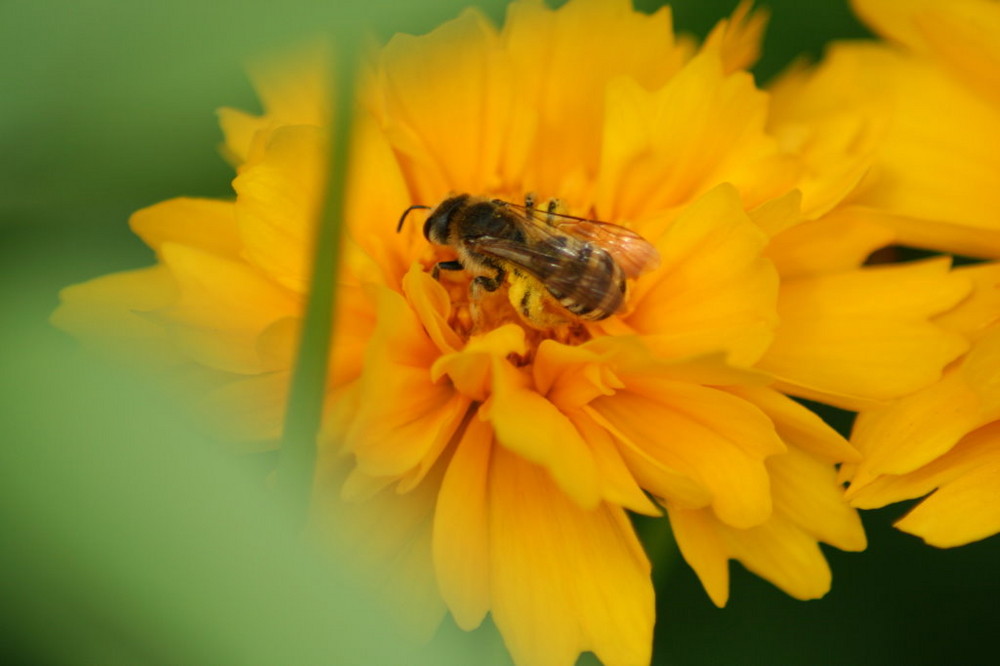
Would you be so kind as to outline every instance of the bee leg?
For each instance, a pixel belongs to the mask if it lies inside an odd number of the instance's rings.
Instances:
[[[553,216],[558,210],[561,206],[561,203],[559,199],[550,199],[547,204],[547,209],[548,219],[547,221],[551,224],[553,224]]]
[[[535,195],[532,191],[525,194],[524,203],[526,213],[529,218],[532,216],[533,211],[535,207]]]
[[[472,288],[474,293],[480,290],[484,290],[488,292],[494,292],[500,287],[507,273],[501,268],[497,268],[497,272],[493,277],[481,276],[475,277],[472,281]]]
[[[497,291],[506,277],[506,272],[504,269],[497,267],[494,277],[481,276],[474,277],[469,286],[470,297],[469,310],[474,326],[474,331],[478,329],[482,316],[482,309],[481,302],[484,292],[492,293]]]
[[[432,268],[432,278],[435,280],[439,279],[440,270],[454,271],[458,271],[464,268],[459,261],[455,260],[450,261],[439,262]]]

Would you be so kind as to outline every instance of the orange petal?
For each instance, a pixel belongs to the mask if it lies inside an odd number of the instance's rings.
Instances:
[[[585,405],[598,395],[609,395],[622,386],[611,368],[610,358],[584,346],[567,345],[551,340],[544,340],[539,345],[532,368],[534,382],[538,391],[563,410],[574,409]]]
[[[641,445],[632,440],[629,435],[620,430],[597,410],[588,407],[583,409],[583,415],[592,421],[613,437],[619,452],[629,471],[640,487],[661,498],[669,498],[680,506],[689,507],[703,507],[709,505],[712,498],[711,494],[702,484],[664,462],[656,452],[649,452]]]
[[[660,380],[624,378],[629,389],[617,392],[614,396],[598,398],[591,403],[593,410],[631,443],[653,458],[689,477],[711,492],[713,507],[720,519],[730,524],[746,527],[764,522],[772,511],[768,476],[762,461],[767,456],[785,450],[768,419],[749,403],[719,390]]]
[[[615,437],[585,412],[581,411],[570,415],[572,422],[583,438],[594,457],[598,470],[602,499],[610,504],[621,506],[636,512],[656,516],[661,515],[661,511],[644,493],[626,464]]]
[[[418,265],[414,264],[404,276],[402,282],[403,290],[428,335],[442,353],[455,352],[463,346],[461,339],[448,324],[448,319],[451,313],[451,305],[449,297],[444,288]]]
[[[432,363],[431,370],[431,378],[435,381],[447,376],[458,391],[473,400],[483,402],[489,397],[492,387],[494,367],[497,362],[507,363],[506,359],[510,354],[524,355],[526,350],[525,334],[523,327],[513,324],[507,324],[482,335],[472,336],[461,351],[443,354]]]
[[[494,362],[491,396],[480,411],[480,418],[488,419],[493,425],[497,443],[547,470],[559,487],[584,508],[592,509],[598,505],[600,498],[597,466],[592,453],[570,419],[532,387],[522,373],[504,360]]]
[[[587,511],[571,501],[554,485],[545,472],[500,447],[495,447],[489,477],[492,611],[494,619],[516,663],[531,666],[574,663],[580,651],[592,650],[603,663],[613,666],[648,663],[651,649],[654,606],[649,564],[623,510],[604,504]]]
[[[384,287],[373,289],[378,312],[378,323],[365,355],[365,366],[358,383],[359,406],[351,421],[345,444],[357,455],[358,466],[367,474],[374,476],[400,476],[416,467],[419,477],[428,471],[461,423],[470,401],[447,383],[433,381],[429,369],[439,354],[402,296]]]

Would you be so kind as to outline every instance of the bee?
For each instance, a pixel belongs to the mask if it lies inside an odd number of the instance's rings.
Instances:
[[[423,227],[423,235],[431,243],[452,248],[458,256],[457,260],[438,262],[433,269],[435,280],[441,271],[467,271],[472,277],[470,288],[472,303],[476,302],[484,292],[496,292],[506,281],[510,303],[527,323],[537,328],[548,328],[572,320],[601,321],[622,309],[626,296],[626,281],[656,267],[660,261],[657,250],[640,235],[622,226],[558,213],[558,201],[551,200],[544,211],[537,209],[533,197],[528,195],[523,206],[502,200],[461,194],[446,199],[431,211]],[[416,205],[404,211],[397,227],[399,233],[409,211],[420,208],[431,210],[430,206]],[[554,300],[557,305],[555,314],[545,305]]]

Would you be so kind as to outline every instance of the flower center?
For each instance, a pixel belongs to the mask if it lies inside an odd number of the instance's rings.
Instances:
[[[593,334],[587,324],[559,306],[540,280],[524,274],[513,276],[505,275],[503,280],[492,292],[475,284],[475,276],[466,270],[440,270],[437,281],[447,290],[451,304],[448,324],[464,341],[475,335],[481,335],[507,324],[515,324],[524,328],[527,351],[525,355],[512,354],[508,360],[518,366],[528,365],[533,359],[538,345],[544,340],[551,339],[567,345],[579,345],[591,339]],[[445,248],[429,247],[421,261],[427,272],[433,272],[434,266],[440,262],[454,260],[454,254]],[[524,293],[530,294],[532,308],[526,313],[521,303],[526,300]]]

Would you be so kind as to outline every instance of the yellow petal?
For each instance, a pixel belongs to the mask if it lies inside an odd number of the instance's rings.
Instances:
[[[927,46],[934,56],[949,69],[950,73],[980,96],[990,101],[996,108],[1000,109],[1000,47],[997,42],[1000,35],[1000,8],[991,0],[966,0],[947,4],[933,3],[925,11],[915,12],[914,21]]]
[[[888,127],[893,105],[879,89],[857,93],[857,79],[865,73],[860,57],[844,57],[843,51],[834,48],[813,72],[800,63],[795,64],[768,86],[772,98],[767,128],[778,141],[783,151],[795,155],[803,171],[797,183],[803,194],[802,211],[806,219],[816,219],[834,210],[852,193],[871,167]]]
[[[969,297],[957,306],[936,318],[935,322],[947,330],[959,332],[974,342],[987,334],[1000,318],[1000,263],[985,263],[976,265],[959,267],[955,272],[973,283],[973,290]]]
[[[574,0],[553,11],[538,1],[510,3],[502,37],[505,53],[511,64],[513,86],[510,101],[532,113],[529,157],[521,169],[509,171],[508,182],[523,183],[524,188],[570,200],[575,180],[590,180],[601,156],[603,113],[600,104],[611,81],[626,76],[648,89],[660,88],[689,55],[689,46],[675,43],[669,7],[662,7],[650,16],[633,10],[629,0]],[[600,40],[594,40],[594,26],[600,26]],[[525,139],[513,136],[514,143],[523,143]]]
[[[802,219],[800,215],[802,195],[799,190],[792,190],[783,196],[770,200],[753,209],[748,212],[751,220],[768,236],[772,238],[781,232],[800,223]]]
[[[690,510],[668,503],[667,508],[678,545],[686,561],[694,568],[711,599],[719,606],[725,605],[728,597],[728,559],[736,559],[749,569],[799,599],[817,598],[826,593],[830,584],[830,570],[816,542],[825,541],[845,550],[863,550],[866,542],[858,514],[845,503],[833,466],[794,448],[785,453],[768,459],[767,464],[772,477],[774,490],[774,512],[764,524],[747,529],[737,529],[723,523],[706,510]]]
[[[866,547],[866,539],[859,515],[845,500],[842,486],[837,480],[837,472],[833,465],[793,447],[787,453],[769,458],[767,464],[771,474],[775,511],[814,539],[833,545],[842,550],[859,551]]]
[[[769,581],[794,598],[804,600],[820,598],[829,591],[832,577],[829,567],[817,542],[789,520],[777,516],[761,526],[745,530],[726,529],[726,537],[734,557],[740,561],[748,570]]]
[[[610,504],[620,506],[639,513],[656,516],[661,515],[661,511],[645,494],[637,483],[636,479],[627,466],[614,436],[583,411],[570,414],[572,422],[583,438],[594,457],[598,469],[602,500]]]
[[[831,463],[860,460],[860,454],[835,430],[829,426],[814,412],[775,390],[765,387],[729,386],[725,389],[747,400],[755,405],[773,421],[777,433],[783,441],[803,450],[816,457]]]
[[[710,599],[719,607],[725,606],[729,596],[729,552],[727,546],[716,528],[718,521],[709,511],[684,509],[669,503],[666,506],[674,536],[681,554],[696,573]]]
[[[656,244],[662,257],[660,267],[637,283],[633,296],[633,310],[624,320],[661,356],[674,358],[727,350],[734,365],[749,365],[759,358],[771,340],[776,320],[777,275],[769,261],[760,256],[767,238],[744,214],[737,194],[731,186],[720,186],[687,208]]]
[[[189,246],[166,243],[159,248],[163,262],[176,280],[179,296],[171,306],[155,313],[156,320],[170,326],[185,352],[202,364],[227,371],[250,374],[262,371],[266,367],[258,346],[258,336],[276,321],[299,314],[301,305],[297,297],[276,285],[244,263],[226,259]]]
[[[351,162],[347,181],[345,231],[372,261],[387,285],[398,285],[425,246],[419,224],[413,219],[400,233],[396,233],[396,223],[405,209],[413,203],[435,203],[412,201],[399,163],[391,147],[370,113],[359,111],[352,126]]]
[[[755,87],[752,77],[744,71],[726,75],[719,54],[707,51],[694,58],[661,89],[650,89],[626,77],[613,81],[608,88],[596,206],[599,217],[612,220],[635,219],[692,201],[721,182],[734,183],[747,207],[753,207],[795,188],[799,168],[788,158],[779,154],[776,140],[765,132],[767,96]]]
[[[853,203],[886,211],[908,217],[962,225],[997,233],[998,229],[995,212],[1000,205],[1000,157],[991,147],[1000,144],[1000,127],[996,108],[988,105],[936,71],[900,64],[875,70],[897,83],[899,100],[889,132],[879,150],[878,167],[872,176],[874,182]],[[906,225],[900,224],[896,229],[902,242],[911,244]]]
[[[451,304],[447,293],[439,282],[435,280],[418,265],[413,264],[402,280],[402,287],[407,298],[428,335],[441,353],[453,353],[463,346],[461,339],[448,324],[448,319],[451,313]]]
[[[418,488],[402,495],[386,484],[363,502],[345,502],[340,492],[346,473],[344,469],[346,460],[333,451],[321,448],[317,465],[317,481],[310,511],[310,529],[352,568],[348,571],[370,587],[374,599],[382,603],[391,618],[396,620],[389,629],[397,628],[414,640],[426,642],[433,636],[446,612],[435,578],[431,542],[433,514],[443,471],[439,465]]]
[[[499,56],[497,32],[477,10],[466,10],[460,17],[441,26],[424,38],[396,34],[382,50],[378,70],[378,87],[369,93],[373,98],[369,105],[376,114],[389,141],[398,153],[416,201],[433,205],[450,191],[482,193],[497,185],[495,171],[504,142],[506,123],[517,103],[509,70]]]
[[[232,259],[237,258],[241,245],[236,223],[234,203],[226,201],[191,198],[174,198],[137,211],[130,219],[131,229],[156,251],[166,242],[172,242],[197,248]]]
[[[84,283],[64,288],[60,293],[61,304],[50,317],[53,325],[80,338],[87,344],[97,349],[123,359],[158,368],[170,367],[186,360],[164,327],[142,314],[166,307],[177,298],[177,287],[168,270],[161,265],[147,268],[99,277]]]
[[[925,484],[939,488],[895,525],[901,529],[921,537],[931,545],[942,547],[958,546],[988,537],[1000,532],[1000,423],[995,422],[970,434],[953,450],[911,476],[918,476]]]
[[[593,409],[630,443],[669,468],[686,475],[711,492],[713,507],[720,519],[730,524],[746,527],[764,522],[771,513],[771,501],[768,477],[762,461],[766,456],[785,450],[768,419],[749,403],[719,390],[660,380],[626,378],[628,389],[620,391],[613,396],[597,398],[591,404]]]
[[[526,350],[525,334],[523,328],[514,324],[507,324],[484,334],[472,336],[461,351],[443,354],[432,363],[431,370],[431,378],[435,381],[447,376],[458,391],[475,401],[484,402],[489,396],[492,389],[492,377],[496,362],[507,363],[506,359],[510,354],[524,355]]]
[[[232,185],[237,193],[236,212],[245,257],[285,287],[298,293],[305,293],[311,262],[310,249],[322,199],[322,188],[325,183],[325,158],[328,148],[325,131],[309,126],[281,127],[268,135],[260,155],[250,159],[241,169]]]
[[[777,235],[768,246],[766,254],[773,262],[783,279],[847,271],[861,267],[872,252],[893,243],[896,234],[884,225],[860,219],[848,210],[839,209],[819,219],[804,222]]]
[[[209,393],[199,405],[203,417],[224,442],[239,442],[238,451],[262,451],[275,449],[282,432],[291,373],[286,370],[235,380]]]
[[[583,508],[594,509],[600,500],[597,466],[592,453],[570,419],[548,400],[540,395],[521,372],[503,359],[494,364],[491,396],[480,411],[480,417],[491,421],[496,435],[497,443],[547,470],[560,488]]]
[[[645,343],[644,339],[637,336],[609,336],[593,338],[578,349],[596,352],[599,358],[610,363],[615,370],[616,384],[606,380],[603,386],[616,389],[622,383],[617,373],[640,375],[650,374],[666,379],[697,384],[721,386],[743,385],[754,386],[769,384],[773,378],[756,370],[735,367],[730,365],[724,353],[714,353],[668,360],[659,357]]]
[[[365,370],[358,381],[359,406],[352,419],[345,443],[356,454],[359,467],[370,476],[400,476],[416,467],[419,477],[429,470],[458,428],[471,402],[447,383],[433,381],[428,368],[438,355],[438,350],[427,337],[411,309],[400,295],[386,288],[373,289],[378,313],[378,323],[365,354]]]
[[[598,410],[588,407],[582,410],[584,415],[613,437],[620,454],[630,473],[639,485],[657,497],[668,498],[679,506],[688,507],[704,507],[711,503],[712,495],[702,484],[666,463],[655,451],[651,452],[631,439],[629,434],[618,429],[614,423],[606,418]]]
[[[469,419],[467,427],[448,465],[437,501],[434,518],[433,541],[434,564],[441,593],[459,627],[470,631],[480,624],[490,605],[490,551],[488,486],[492,444],[491,427],[480,419]]]
[[[224,153],[235,166],[247,159],[256,133],[282,125],[308,125],[318,127],[328,125],[332,120],[331,60],[328,45],[316,42],[276,57],[262,58],[250,66],[251,79],[266,113],[262,116],[254,116],[238,110],[224,108],[219,110],[220,123],[225,134]]]
[[[939,377],[942,367],[962,352],[967,345],[961,338],[932,324],[928,319],[959,302],[970,290],[966,280],[948,273],[949,259],[863,269],[839,274],[801,278],[783,282],[778,307],[781,320],[774,342],[758,366],[778,377],[789,392],[806,397],[816,397],[836,405],[852,408],[867,401],[885,400],[917,390]]]
[[[804,85],[792,85],[786,94],[776,94],[780,107],[787,104],[795,107],[799,116],[816,120],[845,108],[852,112],[871,109],[871,118],[885,118],[885,130],[878,132],[874,164],[850,200],[852,205],[884,217],[870,219],[888,224],[902,243],[978,255],[992,255],[1000,242],[1000,232],[994,212],[1000,205],[1000,159],[992,148],[1000,142],[1000,126],[997,122],[997,108],[933,62],[881,45],[859,43],[834,45],[813,77]]]
[[[976,428],[1000,417],[1000,381],[996,376],[995,368],[1000,366],[1000,329],[996,328],[978,342],[960,363],[949,369],[941,380],[923,390],[898,400],[888,406],[862,412],[856,422],[852,441],[865,456],[855,473],[849,493],[856,505],[866,507],[881,505],[885,501],[875,490],[869,491],[864,487],[881,474],[899,475],[914,471],[950,450],[963,435]]]
[[[623,510],[605,504],[591,510],[583,509],[563,495],[541,469],[524,461],[500,447],[494,447],[489,480],[492,612],[494,619],[516,663],[523,666],[572,665],[581,651],[592,650],[605,665],[618,666],[649,663],[654,612],[649,564]]]
[[[753,0],[741,0],[729,19],[724,19],[715,26],[705,41],[703,49],[715,49],[719,51],[727,73],[738,70],[751,68],[759,58],[763,35],[769,16],[768,10],[761,8],[753,8]]]

